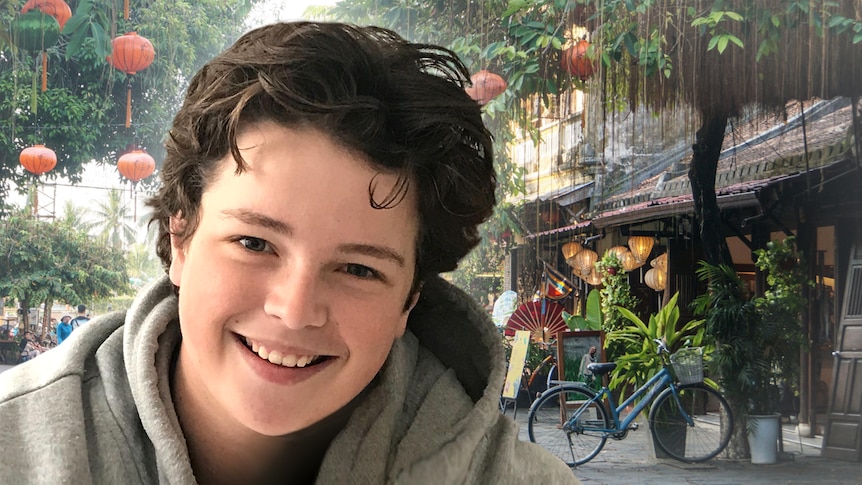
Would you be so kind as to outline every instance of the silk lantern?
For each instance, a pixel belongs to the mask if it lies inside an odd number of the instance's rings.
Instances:
[[[155,161],[145,150],[136,149],[123,155],[119,158],[117,167],[120,173],[126,178],[133,182],[137,182],[151,175],[155,168]]]
[[[498,75],[486,70],[481,70],[471,76],[472,86],[465,89],[469,96],[481,105],[485,105],[493,99],[501,94],[506,90],[507,84],[503,78]]]
[[[131,32],[116,38],[112,41],[112,53],[108,58],[108,62],[115,68],[131,76],[149,67],[155,58],[155,52],[151,42],[143,36],[139,36],[136,32]],[[127,99],[126,116],[125,125],[127,129],[131,124],[131,77],[129,77],[127,89]]]
[[[57,157],[55,152],[41,144],[26,148],[20,153],[19,160],[22,166],[28,171],[37,175],[41,175],[53,169],[56,165],[57,161]]]
[[[594,61],[587,56],[587,52],[590,44],[587,40],[580,40],[572,46],[562,51],[561,68],[568,73],[578,78],[582,81],[585,81],[592,76],[595,70]]]

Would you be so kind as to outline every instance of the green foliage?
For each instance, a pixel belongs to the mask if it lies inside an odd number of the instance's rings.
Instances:
[[[709,355],[710,348],[707,344],[705,320],[692,320],[684,324],[679,325],[680,311],[678,305],[678,292],[656,313],[651,315],[646,323],[631,311],[622,307],[618,310],[629,323],[607,334],[607,340],[623,342],[628,352],[616,358],[617,368],[612,372],[609,387],[624,389],[626,385],[641,386],[661,370],[668,357],[667,355],[659,356],[654,340],[659,339],[663,341],[671,353],[687,347],[705,347],[705,355]]]
[[[17,298],[25,309],[40,304],[61,301],[72,305],[127,293],[129,289],[123,253],[91,238],[79,228],[71,227],[60,222],[51,223],[33,218],[24,213],[17,213],[3,219],[0,225],[0,267],[0,296]]]
[[[203,63],[235,39],[245,27],[236,19],[242,19],[257,0],[202,0],[191,3],[160,0],[148,2],[146,8],[135,8],[133,21],[122,20],[122,4],[111,0],[69,0],[74,15],[66,24],[58,44],[48,48],[48,90],[42,93],[32,83],[41,67],[38,56],[17,48],[10,42],[4,42],[4,32],[0,30],[0,120],[0,212],[4,208],[8,193],[15,187],[22,192],[35,178],[21,168],[18,161],[19,152],[27,146],[40,143],[54,150],[58,158],[57,168],[42,177],[49,179],[64,176],[74,183],[79,182],[84,162],[115,163],[119,153],[131,144],[143,147],[158,160],[162,159],[163,141],[173,115],[181,103],[184,84]],[[125,33],[133,30],[149,39],[155,48],[156,58],[151,66],[131,77],[111,67],[106,61],[113,32]],[[127,85],[132,87],[133,109],[132,128],[124,128]],[[21,8],[0,9],[0,25],[8,26]]]
[[[782,378],[791,385],[798,370],[798,359],[802,336],[799,312],[804,305],[802,287],[807,284],[792,255],[793,239],[788,240],[769,243],[766,249],[758,251],[758,269],[771,271],[766,280],[769,288],[763,298],[752,298],[738,274],[728,265],[714,266],[702,261],[697,271],[698,278],[708,282],[708,292],[695,298],[695,312],[705,316],[708,334],[716,339],[716,351],[712,366],[720,377],[720,383],[737,416],[774,413],[779,409],[778,383]]]
[[[572,330],[602,330],[602,314],[600,300],[600,292],[596,289],[592,289],[588,294],[586,304],[586,309],[585,316],[577,315],[572,315],[564,311],[562,315],[568,327]]]
[[[602,277],[601,300],[601,305],[603,317],[603,326],[606,332],[617,330],[622,327],[624,318],[620,308],[632,309],[638,306],[639,300],[631,294],[631,288],[628,282],[628,276],[616,254],[611,252],[606,252],[604,256],[594,264],[596,270]]]
[[[803,259],[797,256],[795,248],[795,237],[790,236],[781,241],[769,241],[765,248],[754,251],[756,259],[755,266],[766,274],[767,288],[762,297],[754,300],[762,322],[761,332],[765,357],[772,362],[775,378],[793,387],[798,386],[799,362],[799,350],[804,344],[804,333],[802,327],[802,314],[807,304],[803,289],[814,285],[806,276],[806,265]]]

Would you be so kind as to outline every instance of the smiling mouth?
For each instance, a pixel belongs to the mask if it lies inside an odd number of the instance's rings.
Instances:
[[[319,355],[312,355],[284,354],[276,350],[269,350],[264,346],[246,337],[240,337],[241,340],[248,349],[262,359],[279,366],[290,368],[302,368],[316,365],[330,358],[329,356]]]

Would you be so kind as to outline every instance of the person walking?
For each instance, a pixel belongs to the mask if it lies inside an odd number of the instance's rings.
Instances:
[[[58,345],[62,343],[65,339],[69,337],[72,332],[73,328],[70,322],[71,316],[67,314],[61,317],[60,323],[58,323],[56,328],[57,342]]]
[[[77,310],[78,314],[75,318],[71,320],[70,324],[73,330],[77,329],[82,325],[91,319],[87,316],[87,310],[85,305],[81,304],[77,306]]]

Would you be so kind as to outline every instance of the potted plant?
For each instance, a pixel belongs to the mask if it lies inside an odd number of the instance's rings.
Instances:
[[[716,350],[710,368],[719,378],[720,385],[731,406],[738,423],[727,451],[731,458],[751,457],[754,463],[773,463],[777,460],[776,445],[779,423],[779,382],[793,383],[798,369],[798,358],[803,334],[799,316],[804,303],[801,286],[805,284],[804,275],[797,269],[798,263],[788,264],[789,255],[794,254],[792,237],[784,241],[770,242],[765,249],[755,251],[757,269],[767,271],[767,290],[763,296],[754,298],[734,269],[725,265],[714,266],[702,261],[697,271],[698,278],[708,283],[708,291],[695,300],[695,312],[705,316],[706,332],[715,339]],[[766,445],[762,450],[751,445],[761,434],[765,435]]]

